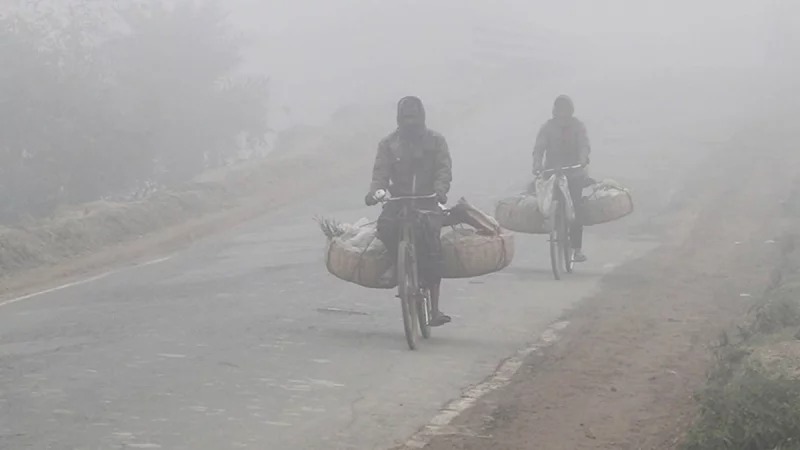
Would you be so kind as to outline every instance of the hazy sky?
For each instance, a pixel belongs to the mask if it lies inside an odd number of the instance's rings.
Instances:
[[[497,32],[496,42],[526,47],[549,68],[562,64],[573,69],[636,76],[642,73],[668,69],[674,72],[749,67],[764,63],[768,0],[500,0],[230,0],[235,20],[256,38],[257,45],[248,56],[251,70],[271,72],[275,80],[276,100],[287,103],[298,114],[318,115],[349,98],[384,94],[388,95],[416,89],[424,91],[452,76],[454,64],[484,57],[486,44],[475,40],[475,27],[482,26],[492,31],[508,30],[509,37]]]
[[[279,111],[284,106],[291,108],[292,117],[273,117],[277,120],[323,120],[336,107],[353,102],[376,101],[412,93],[443,103],[454,96],[466,95],[491,83],[490,67],[507,56],[526,56],[526,62],[518,61],[520,89],[528,89],[545,79],[590,74],[596,80],[642,79],[661,72],[690,73],[735,70],[740,67],[757,67],[765,62],[767,41],[779,35],[771,29],[780,23],[785,33],[779,38],[785,40],[800,28],[800,1],[794,0],[340,0],[220,0],[221,4],[230,9],[235,25],[254,40],[247,56],[246,71],[270,74],[273,81],[274,104]],[[32,0],[0,0],[0,7],[27,4]],[[106,6],[108,0],[73,0]],[[69,0],[48,0],[53,4],[63,6]],[[785,49],[777,59],[790,60]],[[121,4],[135,0],[113,0]]]

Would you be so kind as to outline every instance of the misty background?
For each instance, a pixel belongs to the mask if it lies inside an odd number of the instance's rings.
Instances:
[[[526,162],[536,130],[549,115],[552,99],[563,92],[574,96],[578,115],[587,123],[596,148],[617,139],[639,140],[644,153],[650,140],[727,139],[735,129],[755,120],[787,114],[797,94],[800,8],[794,1],[582,0],[549,1],[533,0],[410,0],[389,2],[377,0],[232,0],[216,2],[139,0],[1,0],[0,12],[0,222],[14,223],[49,214],[60,206],[102,199],[134,198],[149,186],[183,183],[205,170],[240,160],[267,156],[278,133],[302,124],[326,126],[332,114],[351,108],[369,108],[385,116],[385,132],[394,127],[394,101],[402,95],[417,94],[427,103],[432,128],[445,113],[479,106],[488,120],[509,121],[519,133],[496,142]],[[477,167],[486,155],[464,155],[451,143],[455,159]]]

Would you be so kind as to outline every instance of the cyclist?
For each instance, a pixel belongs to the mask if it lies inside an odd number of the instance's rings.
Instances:
[[[570,97],[562,95],[555,100],[552,113],[553,117],[542,126],[536,139],[533,152],[533,169],[534,175],[538,176],[545,170],[576,165],[589,165],[590,145],[586,129],[583,123],[574,116],[574,105]],[[582,190],[591,183],[586,169],[580,171],[569,173],[568,178],[569,189],[573,204],[577,207],[582,200]],[[570,231],[570,239],[574,252],[574,262],[585,262],[587,258],[582,250],[583,226],[577,219],[572,225]]]
[[[397,129],[380,142],[375,160],[370,190],[364,201],[369,207],[377,204],[376,192],[383,190],[389,192],[392,197],[437,195],[435,199],[419,200],[416,205],[418,209],[430,211],[441,211],[439,204],[446,204],[452,179],[450,154],[445,138],[427,127],[424,105],[418,97],[409,96],[401,99],[397,106]],[[442,258],[440,234],[443,220],[443,215],[425,215],[425,220],[417,226],[420,279],[424,287],[430,290],[432,311],[431,326],[439,326],[450,322],[451,318],[441,312],[439,305]],[[401,205],[394,203],[386,203],[377,223],[378,237],[386,246],[396,262],[400,235],[397,218]]]

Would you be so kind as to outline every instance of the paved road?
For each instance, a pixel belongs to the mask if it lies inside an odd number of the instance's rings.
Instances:
[[[284,209],[201,242],[162,261],[118,269],[90,281],[0,307],[0,449],[282,449],[382,449],[401,442],[429,420],[445,402],[458,396],[462,389],[487,377],[501,360],[540,335],[544,328],[596,288],[599,278],[614,266],[649,249],[652,243],[588,236],[592,258],[569,282],[555,283],[549,273],[545,239],[518,235],[516,261],[508,270],[481,279],[447,282],[444,292],[445,310],[454,317],[454,323],[434,331],[434,338],[415,353],[405,349],[399,305],[391,293],[366,290],[340,282],[327,274],[322,263],[323,238],[310,217],[321,212],[344,220],[377,213],[357,206],[363,193],[360,185],[344,188]],[[450,147],[459,146],[472,156],[464,165],[463,173],[485,169],[491,154],[478,148],[499,143],[458,132]],[[473,192],[472,198],[482,207],[491,203],[490,182],[467,177],[455,190]],[[505,180],[496,192],[513,189],[514,182]],[[522,134],[506,133],[506,144]]]

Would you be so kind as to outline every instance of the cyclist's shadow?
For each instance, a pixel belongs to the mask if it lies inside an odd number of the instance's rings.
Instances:
[[[390,325],[397,329],[367,330],[349,327],[332,327],[319,330],[321,335],[326,338],[327,343],[337,346],[351,348],[363,347],[365,346],[374,349],[381,349],[389,351],[398,350],[405,352],[409,352],[406,344],[401,321]],[[446,328],[459,326],[454,322],[442,327],[433,328],[433,336],[428,340],[421,340],[420,350],[426,350],[433,351],[445,348],[455,348],[474,349],[483,345],[493,345],[478,338],[465,338],[447,333]]]
[[[551,268],[545,267],[524,267],[517,266],[504,269],[501,273],[507,273],[521,280],[540,281],[550,281],[554,282]],[[584,280],[588,278],[599,278],[608,274],[608,272],[594,269],[581,270],[581,266],[576,264],[574,272],[568,275],[565,275],[562,281],[567,282],[571,279],[580,279]]]

